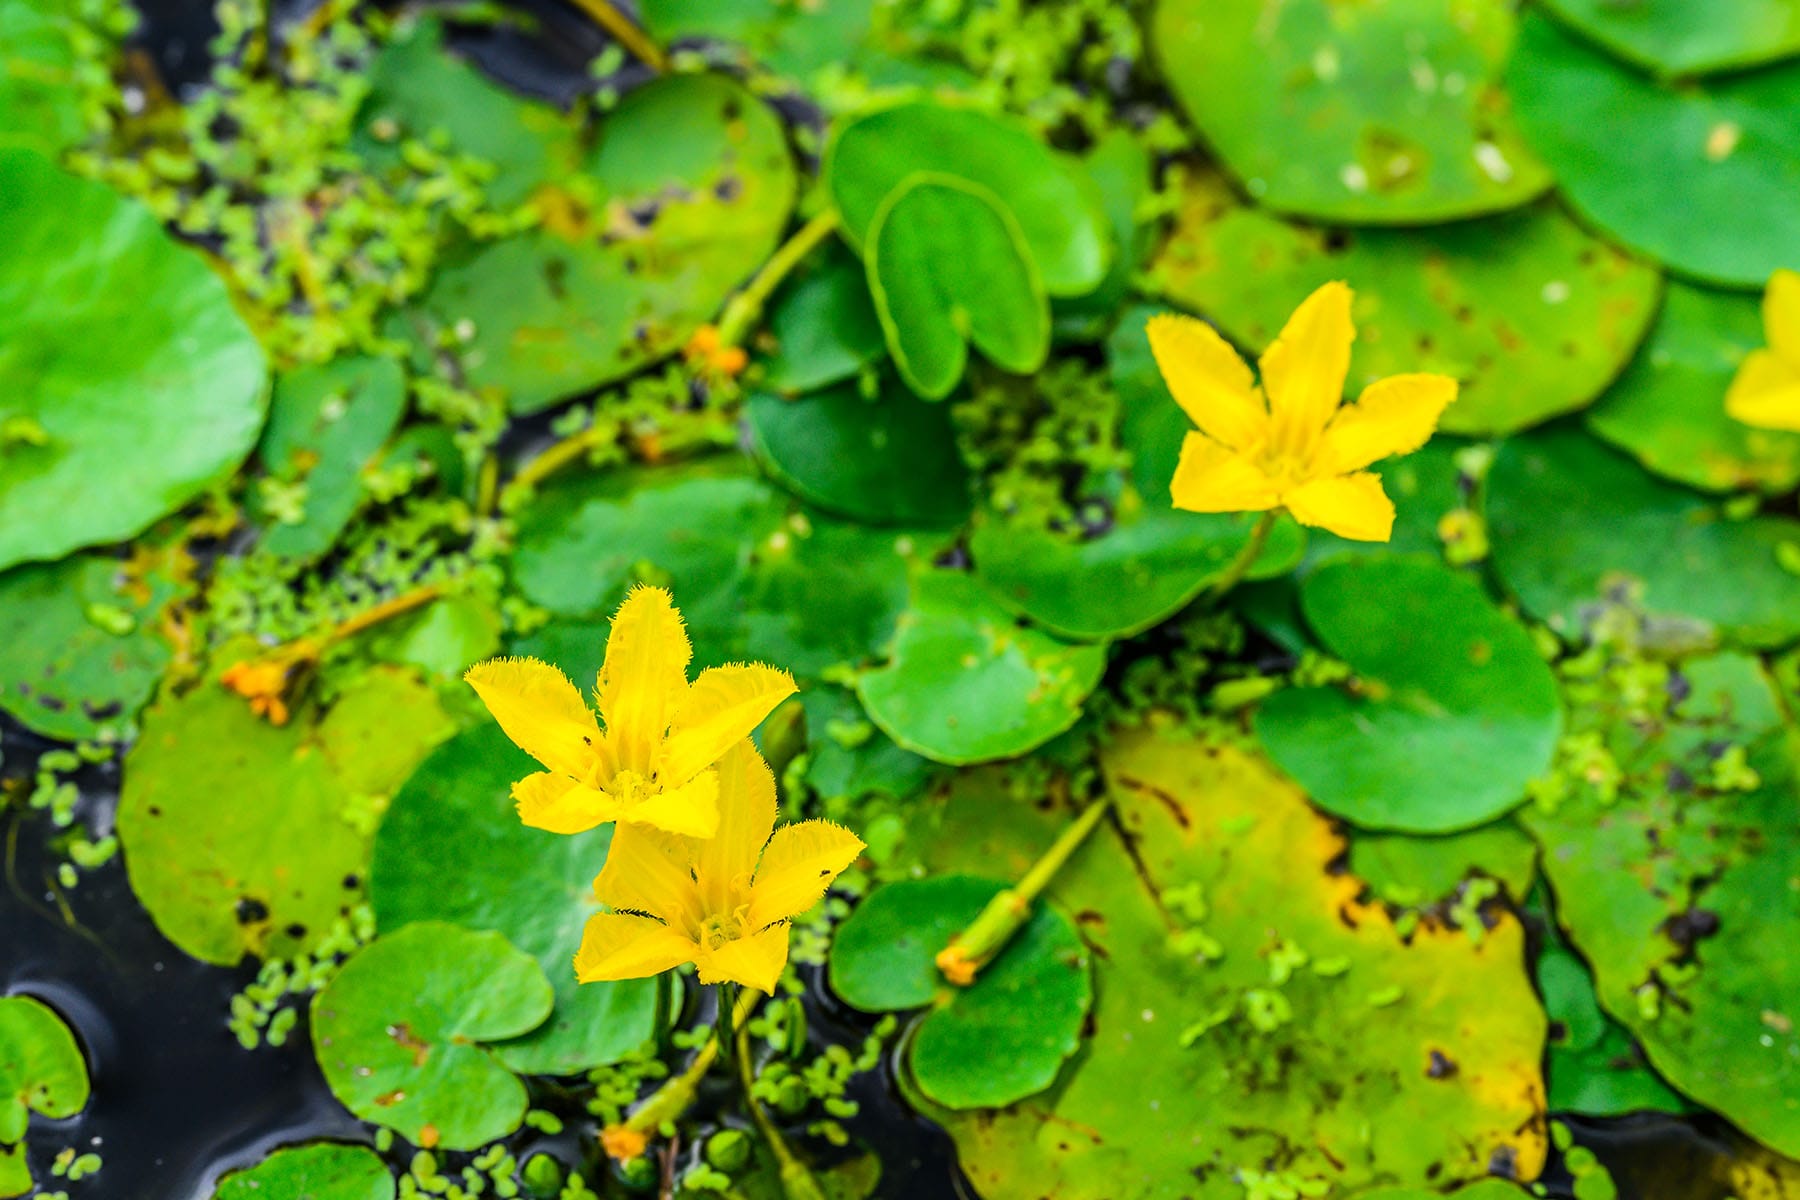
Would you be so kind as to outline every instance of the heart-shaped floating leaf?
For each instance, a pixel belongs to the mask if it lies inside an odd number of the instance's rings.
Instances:
[[[1352,395],[1377,378],[1420,370],[1451,375],[1462,383],[1458,398],[1442,415],[1442,430],[1475,435],[1507,434],[1591,403],[1631,357],[1654,316],[1660,283],[1655,269],[1588,234],[1551,201],[1501,216],[1426,230],[1330,232],[1289,224],[1236,202],[1213,175],[1192,178],[1170,237],[1153,265],[1154,286],[1173,301],[1213,319],[1238,344],[1260,350],[1272,343],[1298,302],[1327,280],[1349,280],[1356,291],[1357,332],[1348,389]]]
[[[1307,621],[1328,651],[1346,661],[1355,677],[1348,687],[1292,688],[1269,697],[1256,716],[1256,730],[1272,756],[1327,811],[1366,828],[1438,833],[1470,828],[1496,817],[1523,800],[1527,783],[1548,769],[1563,724],[1554,678],[1525,629],[1494,607],[1471,577],[1424,558],[1345,559],[1322,567],[1302,583],[1300,600]]]
[[[254,1167],[229,1173],[220,1181],[212,1200],[272,1200],[279,1196],[295,1200],[393,1200],[397,1193],[394,1177],[378,1154],[367,1146],[329,1142],[280,1147]]]
[[[863,900],[834,934],[829,963],[830,986],[845,1002],[867,1013],[928,1008],[908,1040],[908,1064],[918,1088],[934,1102],[953,1109],[1002,1107],[1045,1090],[1079,1045],[1082,1025],[1093,999],[1086,949],[1069,921],[1047,904],[1038,903],[1024,926],[969,987],[953,987],[939,974],[933,959],[955,934],[966,928],[1006,884],[969,875],[949,875],[890,883]]]
[[[1278,1162],[1296,1181],[1346,1195],[1378,1181],[1444,1190],[1498,1166],[1526,1179],[1535,1177],[1546,1153],[1540,1060],[1545,1022],[1525,969],[1523,928],[1504,911],[1492,910],[1479,940],[1425,914],[1411,939],[1402,937],[1383,906],[1359,901],[1360,883],[1339,871],[1343,841],[1297,790],[1259,759],[1153,719],[1145,729],[1119,733],[1101,760],[1127,842],[1103,824],[1051,882],[1047,900],[1077,919],[1092,956],[1095,1000],[1082,1047],[1047,1093],[999,1112],[959,1113],[928,1105],[925,1112],[949,1131],[975,1190],[992,1200],[1168,1200],[1244,1200],[1243,1170]],[[909,812],[909,842],[929,870],[1018,877],[1054,837],[1067,812],[1054,806],[1021,805],[997,772],[968,772]]]
[[[1794,604],[1795,577],[1782,566],[1783,545],[1800,545],[1800,522],[1769,515],[1733,521],[1701,496],[1658,480],[1578,430],[1555,430],[1507,441],[1498,451],[1485,490],[1494,568],[1527,610],[1567,638],[1581,637],[1589,614],[1611,597],[1630,592],[1654,616],[1681,619],[1698,639],[1721,637],[1751,647],[1780,646],[1800,635],[1800,607]]]
[[[224,966],[236,965],[244,955],[290,956],[317,942],[360,900],[369,836],[350,822],[352,800],[391,793],[451,727],[431,689],[400,668],[378,667],[348,683],[324,717],[304,708],[289,725],[276,727],[253,714],[244,700],[208,677],[185,694],[166,696],[145,713],[142,734],[128,755],[117,820],[133,890],[165,936],[194,957]]]
[[[491,721],[468,730],[436,749],[394,797],[376,837],[370,872],[369,897],[382,935],[417,921],[449,921],[469,929],[492,930],[537,959],[556,995],[551,1019],[522,1038],[493,1047],[500,1060],[520,1073],[566,1075],[617,1061],[652,1036],[656,989],[652,979],[578,985],[571,963],[588,917],[598,910],[591,883],[605,862],[611,826],[570,837],[530,828],[519,822],[510,797],[511,784],[536,768]],[[444,887],[444,865],[457,864],[457,887]]]
[[[100,184],[67,175],[33,152],[0,150],[0,347],[0,569],[21,561],[57,558],[80,546],[128,538],[230,474],[250,451],[262,422],[266,388],[264,354],[233,306],[226,288],[198,253],[170,239],[150,210]]]
[[[1663,76],[1690,76],[1757,65],[1800,53],[1800,10],[1785,0],[1712,0],[1705,4],[1620,4],[1613,0],[1545,0],[1545,7],[1566,24],[1631,63]]]
[[[529,233],[471,247],[438,270],[429,289],[399,323],[428,350],[441,338],[458,345],[459,364],[471,387],[500,389],[515,413],[537,412],[574,393],[620,379],[678,350],[775,247],[792,207],[797,181],[781,124],[769,108],[734,81],[716,74],[667,76],[633,91],[602,121],[598,143],[579,167],[579,189],[567,179],[551,179],[536,197],[545,222]]]
[[[850,241],[867,255],[878,213],[909,178],[922,173],[952,177],[999,199],[1029,249],[1026,257],[1046,294],[1073,297],[1093,290],[1104,278],[1112,257],[1107,222],[1096,191],[1078,169],[1010,120],[971,109],[921,101],[877,111],[843,127],[829,147],[824,170],[826,184]],[[934,263],[940,269],[957,264]]]
[[[1082,702],[1099,682],[1107,658],[1104,644],[1074,645],[1014,619],[971,574],[950,570],[930,570],[916,579],[911,607],[901,618],[888,665],[862,673],[857,691],[871,719],[899,745],[938,762],[959,765],[1022,755],[1070,727],[1080,715]]]
[[[449,923],[430,921],[411,924],[377,939],[351,957],[311,1002],[311,1032],[315,1054],[334,1096],[359,1118],[393,1129],[418,1146],[470,1151],[519,1129],[529,1104],[524,1084],[499,1061],[489,1044],[525,1035],[542,1023],[552,1012],[553,992],[536,960],[496,933],[471,931]]]
[[[170,605],[191,592],[190,565],[184,549],[146,546],[132,559],[118,559],[94,553],[76,555],[52,564],[25,564],[0,574],[0,644],[8,648],[0,664],[0,707],[40,733],[66,740],[119,740],[134,727],[136,713],[149,698],[173,653],[158,624]]]
[[[82,27],[80,18],[56,0],[0,0],[0,29],[6,29],[6,40],[0,48],[0,146],[23,146],[52,155],[85,136],[88,128],[81,108],[80,59],[74,40],[77,36],[98,37]]]
[[[29,995],[0,996],[0,1145],[15,1145],[24,1139],[31,1111],[53,1119],[67,1118],[81,1111],[88,1102],[90,1086],[86,1062],[72,1031],[51,1008]]]
[[[1293,0],[1271,8],[1259,0],[1160,0],[1152,26],[1152,42],[1175,97],[1253,197],[1275,209],[1333,222],[1403,224],[1447,220],[1516,207],[1546,190],[1551,178],[1515,130],[1499,79],[1515,34],[1514,6],[1504,0],[1478,0],[1452,5],[1436,0],[1394,0],[1346,7],[1328,0]]]
[[[1510,896],[1521,901],[1530,891],[1536,872],[1537,845],[1510,819],[1447,835],[1425,836],[1412,834],[1355,832],[1350,839],[1349,870],[1385,901],[1408,908],[1431,904],[1449,897],[1475,872],[1502,885]]]
[[[515,577],[531,601],[579,621],[549,626],[538,635],[537,649],[518,648],[557,661],[578,678],[598,667],[606,620],[634,581],[645,579],[674,587],[696,649],[696,666],[749,659],[776,663],[806,678],[837,663],[865,661],[887,642],[906,603],[909,563],[931,547],[927,537],[910,531],[869,529],[798,510],[772,485],[746,471],[742,460],[724,459],[688,468],[621,472],[576,479],[549,490],[520,520]]]
[[[869,224],[865,254],[870,290],[895,365],[910,387],[928,399],[943,399],[962,378],[970,342],[997,366],[1017,374],[1027,374],[1041,367],[1049,349],[1050,321],[1048,303],[1019,223],[993,192],[945,174],[912,175],[885,198]]]
[[[1555,893],[1558,920],[1591,965],[1601,1006],[1639,1038],[1656,1069],[1684,1094],[1722,1114],[1781,1155],[1800,1156],[1800,961],[1768,949],[1792,945],[1800,933],[1800,912],[1794,904],[1794,864],[1800,860],[1800,824],[1793,818],[1796,777],[1789,729],[1774,690],[1757,660],[1726,654],[1673,667],[1665,687],[1646,688],[1639,670],[1604,689],[1592,687],[1579,732],[1595,736],[1623,770],[1616,796],[1574,780],[1554,805],[1528,806],[1519,818],[1545,848],[1544,869]]]
[[[1579,41],[1539,13],[1528,12],[1522,20],[1519,44],[1508,75],[1522,129],[1555,172],[1562,190],[1583,215],[1604,231],[1683,274],[1724,286],[1761,288],[1776,267],[1800,267],[1800,207],[1790,202],[1800,182],[1800,106],[1794,103],[1800,67],[1782,67],[1700,84],[1660,84]]]
[[[753,377],[759,386],[789,396],[810,392],[853,377],[886,355],[884,335],[876,313],[862,262],[840,241],[832,240],[809,271],[786,283],[770,302],[765,333],[775,348],[758,365],[762,375]]]
[[[1722,293],[1671,283],[1660,314],[1642,351],[1585,418],[1589,430],[1638,458],[1652,471],[1690,486],[1713,491],[1733,491],[1753,488],[1772,493],[1789,492],[1800,479],[1800,434],[1757,429],[1730,418],[1722,400],[1745,354],[1764,345],[1763,321],[1757,297]]]
[[[406,405],[406,377],[398,362],[387,358],[343,357],[321,365],[303,367],[279,377],[273,390],[268,421],[257,454],[274,481],[304,488],[297,520],[264,513],[270,528],[260,545],[273,554],[310,560],[328,550],[366,498],[361,474],[374,463],[403,417]]]
[[[957,448],[954,429],[947,406],[923,402],[902,386],[887,386],[867,397],[856,383],[845,383],[792,400],[765,392],[752,393],[745,410],[758,455],[772,475],[798,497],[829,511],[868,523],[943,527],[959,524],[971,509],[968,472]]]

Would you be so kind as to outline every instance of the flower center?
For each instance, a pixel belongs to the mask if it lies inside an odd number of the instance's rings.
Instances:
[[[710,916],[703,921],[697,939],[706,949],[715,951],[742,936],[742,923],[737,912]]]

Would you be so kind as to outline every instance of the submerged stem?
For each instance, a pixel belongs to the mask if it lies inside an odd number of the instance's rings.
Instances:
[[[1063,830],[1054,843],[1014,886],[998,893],[967,928],[956,935],[936,957],[936,965],[951,983],[964,987],[972,983],[978,971],[997,956],[1030,916],[1032,903],[1097,825],[1111,801],[1110,794],[1095,800]]]
[[[1270,510],[1262,513],[1252,531],[1249,539],[1237,556],[1213,582],[1206,593],[1214,599],[1222,597],[1243,581],[1250,569],[1263,552],[1279,514],[1278,510]]]
[[[650,1138],[664,1123],[678,1120],[693,1103],[700,1081],[721,1054],[721,1035],[729,1028],[743,1025],[761,994],[747,987],[740,992],[735,1005],[728,1009],[722,1005],[713,1033],[682,1072],[666,1081],[622,1123],[607,1126],[600,1134],[603,1148],[610,1157],[623,1161],[639,1157],[644,1153]]]
[[[825,1200],[823,1192],[809,1169],[793,1153],[779,1129],[769,1117],[754,1093],[754,1070],[748,1042],[748,1028],[740,1025],[736,1038],[736,1050],[739,1076],[746,1104],[755,1126],[777,1161],[779,1179],[789,1200]]]

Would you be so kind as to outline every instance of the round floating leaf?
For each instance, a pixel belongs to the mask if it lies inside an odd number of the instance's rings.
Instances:
[[[280,377],[273,388],[269,418],[257,454],[274,482],[304,488],[297,519],[287,520],[264,514],[271,527],[261,543],[263,549],[282,556],[311,560],[329,549],[365,500],[362,473],[373,465],[405,414],[406,382],[403,369],[393,358],[341,357],[325,364],[301,367]]]
[[[1787,0],[1712,0],[1704,5],[1644,3],[1619,4],[1614,0],[1545,0],[1545,7],[1565,23],[1622,58],[1661,76],[1689,76],[1760,64],[1800,53],[1800,10]]]
[[[0,1145],[18,1144],[24,1139],[31,1111],[56,1120],[73,1116],[88,1104],[90,1085],[86,1061],[72,1031],[50,1007],[27,995],[0,996]]]
[[[1353,395],[1380,377],[1418,371],[1449,374],[1462,383],[1458,398],[1443,414],[1443,431],[1475,435],[1510,433],[1591,403],[1631,357],[1654,316],[1660,284],[1655,269],[1587,234],[1551,201],[1492,218],[1426,230],[1332,233],[1296,226],[1237,204],[1213,177],[1198,176],[1185,197],[1174,230],[1153,267],[1155,286],[1173,301],[1213,319],[1236,343],[1259,351],[1273,342],[1298,302],[1327,280],[1349,280],[1355,289],[1357,333],[1348,390]]]
[[[835,239],[822,251],[820,260],[810,271],[786,283],[770,303],[766,332],[775,349],[760,363],[761,376],[755,377],[757,385],[788,396],[810,392],[850,378],[886,356],[886,346],[861,260]]]
[[[88,131],[81,105],[82,90],[79,81],[80,58],[73,40],[77,36],[97,36],[81,28],[79,17],[54,0],[0,0],[0,27],[6,30],[5,46],[0,46],[0,146],[23,146],[53,155],[84,137]]]
[[[527,1034],[551,1015],[553,992],[537,962],[497,933],[471,931],[444,922],[418,922],[378,938],[349,959],[311,1003],[311,1030],[314,1050],[332,1093],[357,1117],[393,1129],[418,1146],[470,1151],[519,1129],[529,1105],[526,1089],[486,1045]]]
[[[308,1145],[280,1147],[253,1168],[232,1172],[221,1180],[212,1200],[393,1200],[397,1193],[395,1180],[380,1156],[367,1146],[319,1141]]]
[[[780,122],[768,108],[734,81],[710,73],[667,76],[632,92],[602,121],[598,143],[580,168],[580,179],[596,193],[551,187],[537,197],[545,223],[528,233],[468,248],[440,269],[402,327],[430,344],[440,330],[449,338],[464,320],[471,335],[457,350],[460,367],[471,387],[501,389],[515,413],[534,413],[574,394],[624,377],[678,350],[775,247],[792,208],[797,180]]]
[[[547,491],[521,519],[514,577],[531,601],[565,616],[592,620],[568,627],[582,657],[552,659],[577,676],[598,665],[606,618],[635,580],[671,585],[680,600],[699,666],[746,660],[772,662],[808,678],[839,662],[863,662],[886,644],[906,603],[909,562],[926,547],[914,532],[869,529],[798,511],[772,485],[746,472],[741,460],[724,459],[689,468],[619,472],[579,478]],[[539,637],[558,637],[555,625]]]
[[[870,291],[895,365],[910,387],[928,399],[943,399],[962,378],[970,342],[997,366],[1019,375],[1038,370],[1049,351],[1050,311],[1020,224],[994,193],[946,175],[914,175],[894,189],[877,210],[868,227],[866,261]]]
[[[1504,442],[1487,479],[1486,498],[1494,565],[1503,581],[1528,611],[1568,638],[1582,635],[1588,614],[1609,597],[1630,592],[1651,615],[1682,620],[1699,640],[1722,637],[1747,646],[1778,646],[1800,636],[1800,606],[1794,605],[1795,577],[1780,564],[1784,545],[1800,545],[1800,522],[1768,515],[1732,521],[1702,497],[1652,478],[1627,459],[1574,430],[1556,430]]]
[[[1047,889],[1048,901],[1077,919],[1092,956],[1095,1001],[1082,1047],[1047,1094],[999,1112],[961,1113],[926,1107],[953,1137],[973,1188],[989,1200],[1160,1200],[1244,1200],[1243,1167],[1277,1161],[1293,1178],[1330,1184],[1332,1196],[1380,1183],[1447,1189],[1500,1168],[1524,1180],[1536,1177],[1546,1152],[1540,1059],[1546,1023],[1525,970],[1523,929],[1498,908],[1478,939],[1424,914],[1411,938],[1402,938],[1384,906],[1359,901],[1360,883],[1336,867],[1344,843],[1298,791],[1260,760],[1153,719],[1148,728],[1121,733],[1101,761],[1128,844],[1105,822]],[[999,771],[966,773],[910,813],[909,835],[930,869],[1018,877],[1069,818],[1058,806],[1020,805]]]
[[[33,152],[0,150],[0,317],[0,426],[0,569],[21,561],[57,558],[80,546],[129,538],[232,473],[253,445],[264,414],[265,368],[262,350],[233,307],[227,289],[198,253],[173,241],[148,209],[97,183],[67,175]]]
[[[1650,470],[1687,485],[1713,491],[1757,489],[1773,493],[1789,491],[1800,481],[1800,434],[1757,429],[1730,418],[1722,401],[1744,355],[1765,345],[1760,305],[1756,297],[1716,293],[1675,283],[1669,287],[1662,311],[1642,351],[1585,418],[1589,430],[1638,458]]]
[[[1725,655],[1679,663],[1664,686],[1646,691],[1643,673],[1628,675],[1581,707],[1581,733],[1595,738],[1623,769],[1616,796],[1572,780],[1556,804],[1527,807],[1520,819],[1545,848],[1544,863],[1562,927],[1593,968],[1596,993],[1603,1008],[1638,1038],[1658,1072],[1683,1094],[1717,1111],[1771,1149],[1793,1158],[1800,1150],[1800,959],[1770,949],[1792,946],[1800,935],[1800,911],[1795,904],[1794,864],[1800,860],[1800,823],[1793,817],[1796,777],[1791,730],[1759,662],[1747,656]],[[1722,760],[1727,752],[1739,757],[1735,770]],[[1644,709],[1661,700],[1668,710]]]
[[[1547,189],[1550,177],[1517,133],[1499,80],[1515,34],[1514,6],[1504,0],[1391,0],[1348,6],[1327,0],[1293,0],[1271,8],[1260,0],[1161,0],[1156,9],[1151,39],[1175,97],[1254,198],[1274,209],[1334,222],[1401,224],[1442,221],[1516,207]]]
[[[228,967],[248,955],[288,957],[319,941],[360,900],[369,844],[368,830],[351,823],[356,808],[400,785],[416,761],[451,729],[431,689],[394,667],[377,667],[346,685],[324,717],[304,708],[289,725],[277,727],[252,714],[246,701],[209,677],[184,694],[166,696],[145,713],[142,735],[127,756],[117,820],[133,890],[165,936],[193,957]]]
[[[865,522],[942,527],[960,524],[970,510],[970,484],[947,407],[921,401],[904,388],[891,386],[870,397],[856,383],[845,383],[792,401],[766,392],[752,393],[745,410],[758,455],[772,475],[797,496],[826,510]]]
[[[1307,578],[1300,589],[1304,616],[1326,649],[1347,663],[1355,675],[1349,687],[1293,688],[1272,695],[1257,713],[1256,730],[1272,757],[1327,811],[1363,827],[1425,833],[1447,832],[1483,824],[1520,802],[1528,782],[1548,769],[1563,724],[1554,679],[1525,629],[1494,607],[1471,577],[1422,558],[1364,558],[1329,563]]]
[[[1038,903],[1025,925],[968,988],[946,984],[933,962],[935,955],[1008,885],[967,874],[888,883],[863,900],[834,934],[829,962],[831,988],[847,1003],[868,1013],[928,1008],[908,1041],[908,1064],[918,1088],[934,1102],[953,1109],[992,1108],[1010,1104],[1047,1089],[1078,1044],[1093,996],[1086,950],[1075,928],[1049,905]]]
[[[1156,625],[1187,606],[1236,558],[1247,542],[1256,516],[1193,513],[1164,507],[1149,508],[1130,489],[1121,496],[1111,527],[1094,537],[1076,540],[1058,536],[1038,525],[985,516],[976,526],[969,545],[977,573],[1004,605],[1021,612],[1054,634],[1076,640],[1098,640],[1130,636]],[[1257,561],[1255,572],[1259,577],[1290,570],[1300,559],[1303,537],[1294,522],[1283,521]]]
[[[578,984],[571,964],[588,917],[598,910],[591,883],[605,862],[611,826],[569,837],[527,827],[518,820],[510,795],[511,783],[536,769],[496,725],[486,721],[438,747],[393,798],[374,843],[369,892],[379,931],[385,935],[414,922],[442,920],[471,929],[495,931],[536,959],[556,993],[551,1020],[521,1038],[493,1047],[501,1062],[522,1073],[565,1075],[618,1061],[653,1035],[656,986],[652,979]],[[445,888],[445,864],[456,864],[456,887]]]
[[[861,674],[857,691],[871,719],[900,746],[942,763],[957,765],[1022,755],[1071,726],[1080,715],[1082,702],[1099,682],[1106,660],[1105,645],[1072,645],[1012,618],[970,574],[935,569],[917,579],[912,606],[901,618],[888,665]]]
[[[1530,837],[1509,820],[1447,835],[1431,836],[1390,833],[1355,833],[1350,840],[1349,871],[1366,882],[1379,898],[1401,906],[1418,907],[1449,898],[1474,872],[1500,883],[1512,898],[1521,899],[1529,893],[1535,875],[1537,847]]]
[[[843,128],[829,148],[824,170],[826,183],[851,243],[867,252],[879,211],[908,178],[923,173],[953,177],[997,197],[1016,222],[1043,290],[1052,296],[1077,296],[1093,290],[1104,278],[1112,256],[1107,223],[1096,190],[1074,167],[1019,126],[1006,119],[975,110],[922,101],[903,104],[867,115]],[[936,268],[955,267],[956,263],[935,263]]]
[[[173,653],[157,624],[169,605],[189,592],[185,550],[161,552],[152,547],[127,561],[96,554],[79,554],[52,564],[25,564],[0,574],[0,644],[8,648],[0,661],[0,706],[36,731],[61,740],[119,740],[134,727],[136,712],[147,702]]]
[[[874,0],[835,0],[828,4],[800,8],[787,0],[645,0],[636,7],[645,28],[661,45],[692,37],[737,44],[769,70],[792,77],[804,77],[824,67],[844,65],[869,37],[873,24]]]
[[[1508,75],[1522,129],[1550,165],[1569,200],[1600,229],[1683,274],[1720,285],[1760,289],[1776,267],[1800,267],[1800,207],[1790,202],[1800,184],[1800,105],[1793,101],[1800,84],[1800,66],[1766,70],[1700,85],[1657,83],[1586,45],[1539,14],[1528,12],[1522,20],[1519,45]],[[1693,15],[1710,22],[1711,5]]]

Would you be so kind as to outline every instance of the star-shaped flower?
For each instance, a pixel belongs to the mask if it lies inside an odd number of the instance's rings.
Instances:
[[[1355,332],[1350,315],[1352,293],[1345,284],[1325,283],[1301,304],[1260,361],[1260,388],[1240,356],[1209,324],[1169,313],[1150,318],[1148,333],[1153,353],[1171,393],[1200,431],[1187,434],[1170,490],[1176,507],[1197,512],[1287,511],[1298,521],[1354,540],[1387,541],[1395,512],[1376,475],[1364,469],[1378,460],[1415,450],[1429,439],[1442,412],[1457,396],[1456,380],[1436,374],[1406,374],[1379,380],[1364,390],[1355,404],[1342,403]]]
[[[774,777],[747,738],[733,746],[718,763],[718,827],[715,836],[704,840],[680,837],[642,826],[619,826],[594,891],[613,910],[590,917],[574,966],[581,982],[648,977],[690,961],[696,965],[702,984],[728,980],[772,994],[787,959],[790,920],[815,905],[837,875],[858,857],[864,844],[845,828],[819,819],[774,828],[777,814]]]
[[[608,821],[643,824],[690,837],[711,837],[718,824],[716,761],[796,689],[788,673],[758,663],[710,668],[689,683],[685,674],[692,652],[679,614],[665,589],[641,586],[630,592],[614,617],[595,693],[599,722],[570,681],[557,669],[534,659],[498,659],[476,665],[465,676],[508,736],[547,768],[515,783],[512,793],[522,820],[529,825],[568,835]]]

